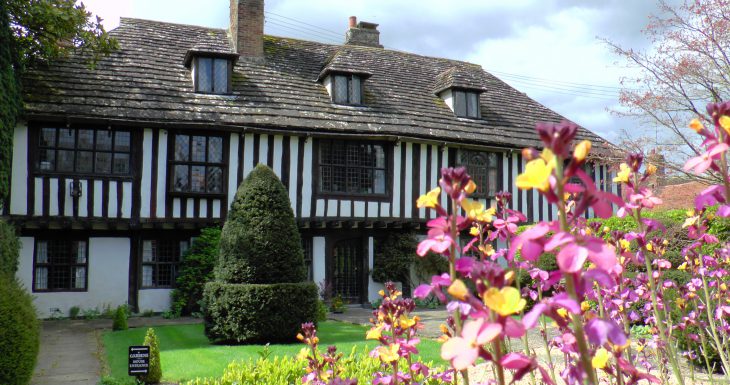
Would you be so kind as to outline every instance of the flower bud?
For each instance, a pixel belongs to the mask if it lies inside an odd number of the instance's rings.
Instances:
[[[573,155],[575,159],[579,162],[583,162],[586,158],[591,148],[591,142],[587,140],[584,140],[581,142],[575,147]]]

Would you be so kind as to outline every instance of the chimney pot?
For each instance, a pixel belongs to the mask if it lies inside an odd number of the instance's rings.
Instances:
[[[349,28],[346,34],[345,45],[355,45],[382,48],[384,47],[379,43],[379,38],[380,32],[377,30],[378,24],[363,21],[357,22],[357,18],[354,16],[349,17]]]
[[[357,17],[355,16],[350,16],[349,19],[349,28],[355,28],[357,24]]]

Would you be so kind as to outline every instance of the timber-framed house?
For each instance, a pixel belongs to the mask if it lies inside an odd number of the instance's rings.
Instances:
[[[66,314],[72,305],[87,309],[129,303],[134,310],[166,311],[180,257],[202,227],[221,225],[240,181],[260,162],[272,167],[287,188],[303,239],[310,278],[316,282],[326,281],[349,302],[364,303],[374,299],[380,286],[370,278],[376,239],[389,232],[411,230],[424,233],[424,223],[434,215],[414,206],[417,198],[436,185],[440,167],[465,165],[480,187],[476,195],[487,203],[501,190],[513,191],[512,206],[526,213],[530,221],[552,219],[555,214],[538,194],[514,189],[515,179],[525,166],[519,151],[526,146],[540,146],[533,129],[537,121],[558,121],[565,119],[471,63],[383,49],[376,24],[351,20],[342,46],[263,35],[264,0],[231,0],[231,28],[219,29],[125,18],[112,33],[121,47],[90,70],[83,56],[74,55],[28,72],[24,79],[24,116],[15,129],[11,194],[3,213],[21,230],[22,254],[18,276],[34,294],[40,315]],[[607,165],[593,164],[589,170],[602,190],[614,189]],[[577,136],[601,147],[604,140],[582,128]]]

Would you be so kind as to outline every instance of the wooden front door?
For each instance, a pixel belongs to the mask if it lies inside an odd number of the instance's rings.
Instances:
[[[363,284],[365,269],[363,247],[363,241],[360,237],[336,240],[332,242],[330,248],[330,281],[332,284],[333,295],[340,295],[345,303],[362,303],[364,300],[364,282]]]

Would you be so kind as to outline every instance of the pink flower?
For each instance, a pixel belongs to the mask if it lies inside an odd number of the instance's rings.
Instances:
[[[515,238],[510,247],[508,255],[509,259],[513,259],[516,252],[519,250],[523,259],[530,261],[536,261],[539,256],[542,252],[546,241],[545,236],[550,230],[550,225],[544,222],[540,222],[527,230]]]
[[[428,234],[428,238],[420,242],[417,248],[417,254],[422,257],[426,255],[430,251],[441,254],[447,251],[451,245],[456,246],[456,244],[450,236],[438,229],[431,229]]]
[[[453,368],[459,371],[467,368],[473,364],[478,357],[481,346],[491,341],[501,333],[503,327],[499,324],[493,323],[485,323],[485,320],[480,318],[476,320],[468,320],[465,324],[462,330],[461,337],[453,337],[442,345],[441,355],[443,359],[451,361]]]
[[[556,234],[545,246],[545,251],[552,251],[561,246],[561,248],[556,257],[558,265],[561,271],[568,273],[575,273],[581,270],[587,259],[594,263],[600,269],[606,271],[611,271],[617,264],[615,249],[598,238],[588,237],[582,240],[578,240],[573,236],[569,234],[561,232]]]
[[[702,174],[709,168],[712,166],[714,160],[719,158],[722,153],[728,150],[728,145],[724,143],[718,143],[713,145],[709,146],[708,151],[687,161],[683,168],[686,172],[692,170],[697,174]]]

